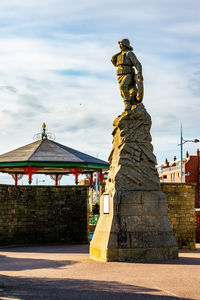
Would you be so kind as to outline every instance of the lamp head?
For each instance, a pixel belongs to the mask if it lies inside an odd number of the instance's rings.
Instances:
[[[200,140],[198,139],[194,139],[193,142],[196,143],[200,142]]]

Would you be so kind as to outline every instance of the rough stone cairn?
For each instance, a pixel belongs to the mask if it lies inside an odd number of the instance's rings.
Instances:
[[[132,110],[125,111],[118,117],[114,120],[113,141],[113,147],[109,156],[110,168],[109,176],[106,183],[105,192],[101,197],[100,210],[100,217],[90,247],[90,258],[103,261],[140,261],[163,260],[177,258],[177,244],[173,234],[171,226],[168,220],[166,198],[160,187],[159,179],[156,167],[156,158],[153,153],[153,149],[150,132],[151,124],[151,118],[142,103],[138,103]],[[105,196],[109,197],[109,211],[105,211]]]

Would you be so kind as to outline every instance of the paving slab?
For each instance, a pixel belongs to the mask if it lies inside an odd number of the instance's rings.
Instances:
[[[200,244],[197,244],[197,250],[191,251],[183,251],[179,252],[179,259],[152,263],[141,263],[99,262],[89,259],[89,245],[67,245],[35,246],[0,248],[0,300],[7,300],[55,299],[151,299],[200,299]]]

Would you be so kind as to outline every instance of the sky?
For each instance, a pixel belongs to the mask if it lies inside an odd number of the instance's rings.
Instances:
[[[200,138],[200,19],[199,15],[200,7],[200,0],[122,0],[89,0],[85,1],[51,0],[9,0],[0,2],[0,154],[4,153],[33,142],[33,135],[41,131],[42,122],[46,122],[49,132],[55,134],[57,142],[107,161],[112,145],[112,124],[115,118],[122,113],[124,106],[120,93],[117,80],[116,71],[110,60],[113,54],[119,52],[118,41],[124,38],[128,38],[138,59],[143,66],[144,86],[144,97],[143,102],[152,119],[152,127],[151,132],[155,155],[159,164],[163,163],[166,157],[171,161],[175,155],[180,158],[180,126],[183,125],[183,138],[188,139]],[[188,150],[190,154],[195,154],[198,144],[188,143],[184,145],[184,153]],[[8,177],[0,177],[6,182]]]

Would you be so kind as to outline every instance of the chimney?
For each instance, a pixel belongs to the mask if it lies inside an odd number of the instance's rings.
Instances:
[[[197,149],[196,154],[198,157],[200,153],[199,149]]]
[[[174,160],[175,162],[177,158],[175,157],[177,156],[174,156]]]
[[[189,152],[187,150],[186,154],[186,158],[189,158]]]
[[[166,157],[165,162],[165,166],[168,167],[169,165],[168,159]]]

